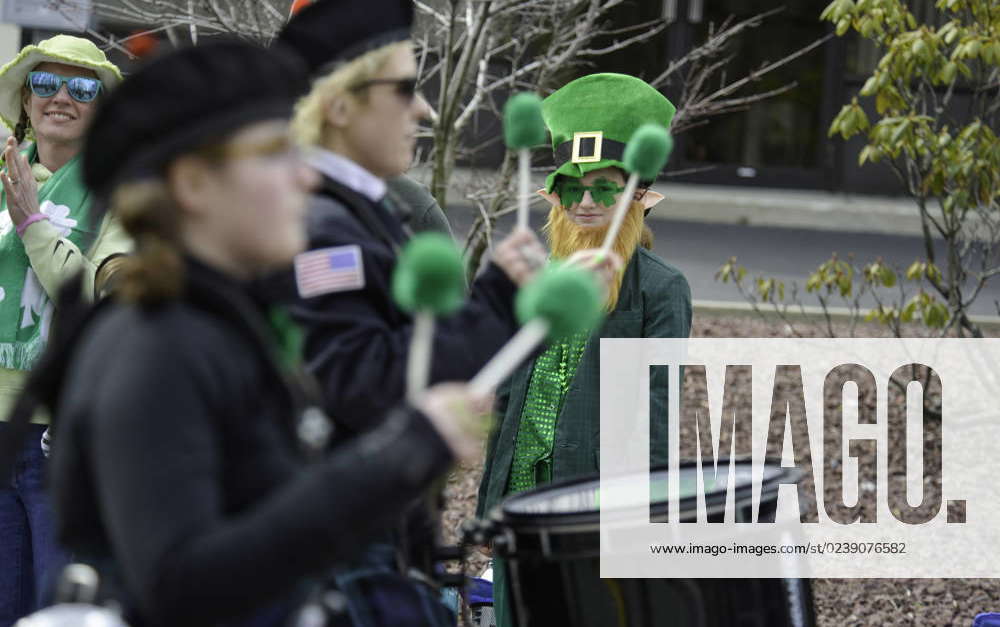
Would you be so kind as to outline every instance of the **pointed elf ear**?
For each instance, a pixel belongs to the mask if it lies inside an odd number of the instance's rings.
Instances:
[[[664,196],[661,194],[648,189],[642,199],[643,206],[648,211],[663,200]]]
[[[557,193],[552,192],[548,192],[543,188],[536,191],[537,194],[543,198],[553,206],[557,206],[561,205],[561,201]]]

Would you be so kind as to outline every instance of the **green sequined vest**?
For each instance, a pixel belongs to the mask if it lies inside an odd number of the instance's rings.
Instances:
[[[585,332],[550,345],[535,361],[520,418],[507,488],[507,493],[519,492],[552,480],[552,456],[557,418],[589,337]]]

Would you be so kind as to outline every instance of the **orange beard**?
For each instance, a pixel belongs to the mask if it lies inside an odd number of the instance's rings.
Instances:
[[[609,226],[595,227],[582,227],[571,221],[561,205],[553,205],[550,210],[548,221],[543,229],[548,239],[552,257],[556,259],[565,259],[578,251],[590,248],[598,248],[602,245]],[[625,268],[643,238],[645,206],[640,202],[633,202],[626,214],[621,228],[612,248],[622,259],[623,267],[609,287],[606,308],[608,312],[613,311],[617,303]]]

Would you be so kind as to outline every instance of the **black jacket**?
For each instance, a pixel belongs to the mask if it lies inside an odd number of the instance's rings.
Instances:
[[[397,260],[396,250],[404,245],[408,235],[386,208],[324,176],[323,186],[309,210],[310,249],[356,244],[361,248],[365,282],[363,289],[327,294],[299,301],[291,310],[306,331],[305,353],[309,367],[322,385],[328,412],[338,425],[352,432],[361,432],[376,424],[376,419],[405,396],[405,372],[413,322],[412,317],[395,305],[391,295],[391,276]],[[513,336],[518,327],[513,307],[516,286],[497,265],[491,263],[473,283],[467,302],[455,315],[437,319],[429,383],[468,380]]]
[[[260,612],[263,606],[292,598],[301,582],[354,552],[395,518],[452,461],[447,448],[422,415],[408,408],[391,412],[380,429],[342,445],[309,465],[306,460],[294,386],[282,383],[284,376],[273,355],[261,310],[243,287],[194,262],[188,267],[186,296],[179,302],[153,309],[116,305],[99,314],[73,356],[59,404],[53,450],[52,480],[60,540],[77,555],[111,566],[112,575],[142,625],[205,625]]]

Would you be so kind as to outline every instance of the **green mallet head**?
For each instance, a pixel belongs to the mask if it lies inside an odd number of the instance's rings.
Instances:
[[[542,115],[542,101],[536,94],[529,92],[523,92],[515,95],[508,100],[504,109],[504,133],[506,144],[509,148],[514,150],[536,146],[547,143],[547,131]]]
[[[464,300],[464,264],[460,253],[451,238],[439,233],[424,233],[414,237],[403,250],[392,277],[392,294],[398,305],[407,312],[428,311],[436,315],[444,315],[455,311]]]
[[[537,318],[545,320],[550,326],[549,339],[557,339],[592,330],[599,322],[603,316],[601,291],[593,275],[582,269],[553,264],[541,272],[533,282],[521,289],[516,298],[516,312],[522,324]]]
[[[667,162],[673,147],[673,141],[666,128],[657,124],[649,123],[639,127],[628,142],[623,155],[623,161],[629,173],[638,173],[640,180],[647,181],[655,180]]]

